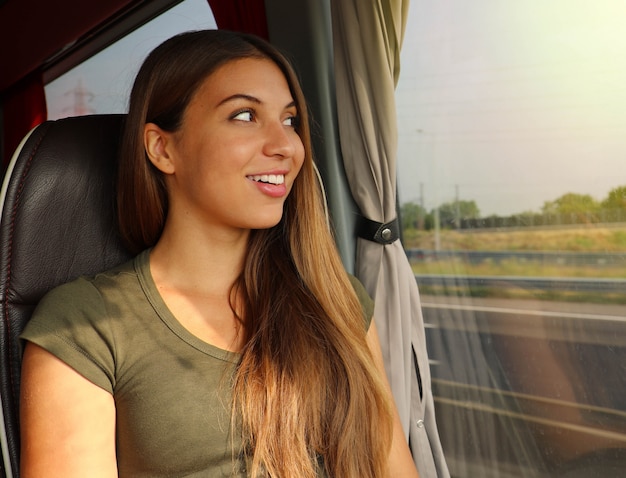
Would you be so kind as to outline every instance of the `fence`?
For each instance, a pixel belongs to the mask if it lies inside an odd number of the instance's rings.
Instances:
[[[526,213],[507,216],[492,216],[481,218],[451,218],[447,220],[442,218],[441,227],[451,229],[457,228],[462,230],[471,229],[496,228],[527,227],[547,227],[580,225],[625,223],[626,219],[626,209],[602,209],[594,212],[589,211],[566,214],[554,214]],[[432,218],[426,218],[424,223],[427,229],[432,229],[434,225]]]
[[[497,263],[507,260],[515,260],[519,262],[533,262],[545,265],[590,266],[604,267],[609,266],[621,266],[626,267],[626,253],[589,253],[567,252],[529,252],[507,251],[454,251],[444,250],[440,251],[421,249],[407,249],[406,254],[410,261],[427,261],[460,259],[467,263],[476,264],[487,261]]]

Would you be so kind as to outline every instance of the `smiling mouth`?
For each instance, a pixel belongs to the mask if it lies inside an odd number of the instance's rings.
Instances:
[[[250,179],[256,182],[268,183],[269,184],[280,185],[284,183],[285,178],[283,174],[271,174],[269,175],[260,175],[246,176]]]

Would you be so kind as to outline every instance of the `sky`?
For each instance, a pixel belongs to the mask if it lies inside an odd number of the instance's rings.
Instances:
[[[401,58],[401,73],[397,91],[399,189],[401,202],[412,201],[431,209],[438,203],[460,200],[475,200],[483,216],[494,214],[504,215],[540,210],[544,203],[569,192],[590,195],[598,200],[603,200],[611,189],[626,184],[626,28],[626,0],[535,0],[513,1],[489,0],[412,0]]]
[[[476,0],[411,0],[401,59],[401,73],[396,92],[398,127],[398,188],[401,202],[413,201],[431,210],[435,205],[460,199],[476,202],[482,215],[505,215],[540,210],[543,204],[569,192],[588,194],[601,201],[612,188],[626,185],[626,28],[622,27],[626,14],[626,0],[526,0],[522,1]],[[180,31],[216,27],[206,0],[187,0],[171,10],[167,19],[157,19],[46,87],[50,119],[69,115],[81,100],[86,112],[108,113],[125,112],[129,89],[141,61],[157,44]]]

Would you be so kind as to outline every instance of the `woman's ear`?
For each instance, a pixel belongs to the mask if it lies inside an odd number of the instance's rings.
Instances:
[[[163,130],[154,123],[147,123],[144,127],[144,146],[149,159],[155,167],[165,174],[173,174],[175,171],[174,161],[173,163],[170,149],[172,137],[171,133]]]

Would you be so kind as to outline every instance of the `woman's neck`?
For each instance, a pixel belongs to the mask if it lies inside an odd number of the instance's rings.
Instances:
[[[247,248],[249,231],[230,235],[202,234],[189,230],[177,228],[175,233],[166,227],[161,238],[151,251],[150,260],[150,271],[160,295],[176,319],[191,333],[206,342],[225,350],[239,352],[243,346],[244,336],[240,319],[240,298],[233,294],[233,286],[242,270]]]
[[[231,231],[201,231],[192,228],[168,227],[167,223],[162,235],[152,251],[150,261],[152,271],[163,285],[181,290],[199,294],[222,295],[229,292],[233,284],[242,271],[248,245],[249,230]]]

